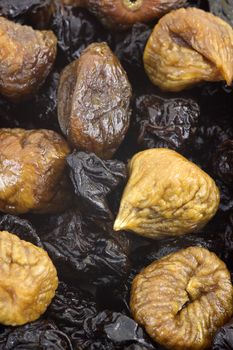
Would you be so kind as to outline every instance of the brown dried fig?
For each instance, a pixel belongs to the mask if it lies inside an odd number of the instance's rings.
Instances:
[[[0,129],[0,211],[7,213],[15,214],[26,213],[30,211],[36,213],[50,213],[63,211],[69,204],[71,197],[71,192],[68,177],[65,172],[65,161],[66,157],[69,153],[69,148],[64,139],[54,131],[44,130],[33,130],[29,131],[21,129]]]
[[[209,176],[197,166],[176,152],[168,149],[159,148],[146,150],[135,155],[129,163],[129,170],[130,176],[122,197],[119,212],[114,225],[114,230],[129,230],[144,236],[156,239],[161,237],[177,235],[181,235],[195,231],[201,228],[213,217],[217,210],[219,205],[219,191],[214,182]]]
[[[100,157],[107,159],[112,157],[124,138],[129,126],[131,110],[130,109],[131,87],[126,74],[119,61],[109,48],[106,43],[94,43],[84,50],[80,58],[76,60],[66,67],[61,74],[58,93],[58,117],[60,126],[63,132],[67,137],[72,146],[84,151],[93,152]]]
[[[38,31],[28,26],[24,26],[10,21],[0,16],[0,93],[10,99],[16,101],[28,98],[39,89],[42,84],[43,84],[51,69],[56,57],[57,47],[57,40],[54,34],[50,31]]]
[[[231,318],[233,311],[233,288],[231,282],[230,274],[226,266],[216,255],[201,247],[191,247],[169,255],[153,263],[147,267],[137,275],[132,284],[130,306],[134,318],[140,325],[144,326],[150,337],[167,348],[175,350],[203,350],[209,348],[213,337],[218,328],[224,324]]]
[[[155,27],[149,39],[144,52],[144,64],[146,72],[151,81],[162,89],[170,91],[179,91],[202,81],[218,81],[225,80],[229,86],[233,79],[233,30],[230,25],[212,14],[195,8],[182,8],[165,15],[158,23]]]
[[[6,325],[21,325],[35,320],[43,314],[50,303],[55,294],[55,291],[58,285],[57,273],[55,268],[47,253],[42,249],[28,242],[19,239],[17,236],[5,231],[0,232],[0,323]]]

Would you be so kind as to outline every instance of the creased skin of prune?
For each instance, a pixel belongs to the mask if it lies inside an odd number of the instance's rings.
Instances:
[[[230,186],[232,189],[233,185],[233,138],[232,140],[228,139],[223,142],[217,149],[214,155],[213,160],[213,170],[216,175],[226,184]]]
[[[129,261],[124,246],[118,240],[111,236],[112,232],[107,232],[97,226],[93,223],[88,222],[88,217],[76,209],[64,212],[64,214],[51,216],[44,220],[41,227],[37,229],[37,231],[45,248],[51,257],[56,267],[61,278],[71,282],[75,285],[79,285],[80,280],[96,285],[115,284],[122,280],[128,272],[129,266]]]
[[[179,98],[165,98],[155,95],[142,95],[136,98],[134,103],[135,117],[133,121],[133,125],[137,138],[137,142],[144,148],[150,148],[165,147],[177,150],[183,149],[187,144],[191,144],[197,128],[200,115],[200,108],[197,102],[191,99]]]
[[[37,321],[20,327],[5,327],[2,332],[0,329],[0,350],[64,350],[74,350],[70,340],[68,336],[64,333],[59,330],[52,320],[45,320],[41,319]]]
[[[222,18],[223,20],[227,22],[232,26],[233,26],[233,4],[232,0],[208,0],[210,8],[210,11],[215,15]]]
[[[226,324],[218,330],[213,340],[212,349],[213,350],[232,350],[233,348],[233,320],[230,321],[230,322]]]
[[[66,158],[70,171],[70,176],[74,189],[78,205],[85,214],[89,213],[89,219],[96,220],[113,220],[113,215],[109,207],[107,196],[115,191],[120,184],[123,184],[126,179],[127,173],[127,169],[125,164],[117,160],[102,160],[93,153],[78,152],[74,152]]]

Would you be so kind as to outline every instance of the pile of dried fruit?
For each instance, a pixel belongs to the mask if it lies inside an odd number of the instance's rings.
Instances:
[[[233,220],[233,4],[231,0],[58,0],[0,0],[0,164],[0,350],[77,350],[156,350],[171,349],[178,350],[233,349]]]

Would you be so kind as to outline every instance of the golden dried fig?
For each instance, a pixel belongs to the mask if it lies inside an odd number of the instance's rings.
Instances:
[[[233,288],[231,282],[230,274],[226,266],[216,255],[201,247],[191,247],[169,255],[153,263],[147,267],[137,275],[132,284],[130,306],[134,318],[140,325],[144,326],[150,337],[167,348],[175,350],[201,350],[208,349],[216,331],[231,318],[233,311]]]
[[[64,139],[54,131],[46,130],[33,130],[29,131],[21,129],[0,129],[0,211],[7,213],[16,214],[26,213],[30,211],[37,213],[45,213],[60,212],[68,207],[71,197],[70,185],[65,170],[65,161],[66,157],[69,153],[69,148]]]
[[[0,93],[9,99],[17,101],[27,98],[37,91],[44,82],[49,73],[56,58],[57,46],[57,40],[54,34],[50,31],[38,31],[28,26],[24,26],[10,21],[0,16]]]
[[[165,15],[158,23],[155,27],[149,39],[144,52],[144,64],[146,72],[151,81],[162,89],[170,91],[179,91],[202,81],[218,81],[225,80],[229,86],[233,79],[233,30],[230,25],[212,14],[195,8],[182,8]]]
[[[0,233],[0,323],[6,325],[21,325],[35,320],[43,314],[50,303],[55,294],[55,291],[58,285],[57,273],[55,268],[47,253],[42,249],[28,242],[19,239],[16,235],[4,231]]]
[[[131,110],[130,109],[131,87],[126,74],[119,61],[109,48],[106,43],[94,43],[84,50],[80,58],[76,60],[66,67],[63,71],[60,78],[58,94],[58,116],[60,126],[63,132],[67,137],[72,146],[84,151],[93,152],[100,157],[107,159],[112,157],[124,138],[129,126]]]
[[[156,238],[175,235],[181,235],[195,231],[201,228],[211,219],[218,209],[219,203],[219,191],[214,182],[208,175],[197,166],[176,152],[169,149],[157,148],[159,149],[150,149],[136,154],[129,163],[129,170],[130,176],[122,197],[119,212],[114,225],[114,230],[129,230],[144,236],[157,239]]]

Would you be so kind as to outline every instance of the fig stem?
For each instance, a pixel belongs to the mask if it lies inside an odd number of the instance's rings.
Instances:
[[[138,10],[143,4],[143,1],[145,0],[122,0],[123,5],[128,9],[126,10],[134,11]]]

